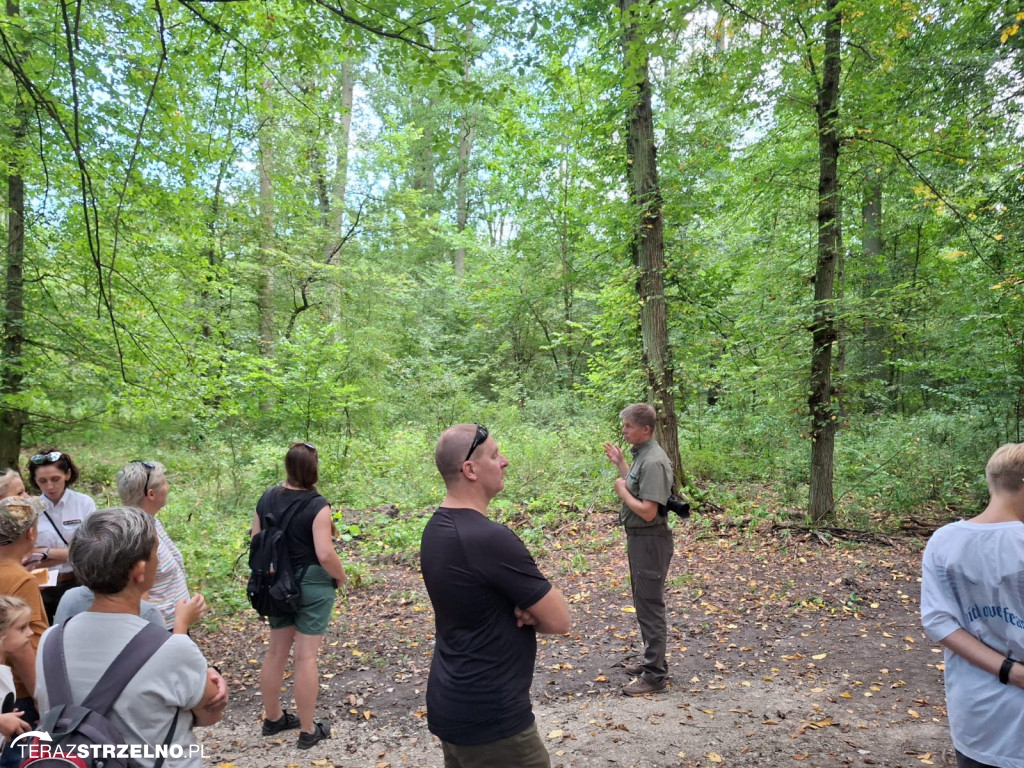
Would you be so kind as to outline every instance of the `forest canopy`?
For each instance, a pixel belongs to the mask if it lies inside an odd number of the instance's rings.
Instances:
[[[106,441],[232,457],[238,467],[275,465],[289,439],[321,444],[346,505],[437,503],[429,456],[436,434],[456,421],[486,421],[511,450],[514,502],[587,506],[611,490],[598,445],[615,434],[618,411],[632,401],[652,401],[665,418],[661,438],[678,441],[682,486],[694,496],[731,483],[766,482],[817,522],[879,509],[906,515],[921,506],[957,509],[977,500],[986,456],[1001,442],[1020,441],[1024,408],[1024,122],[1023,12],[981,0],[704,3],[418,2],[63,0],[9,3],[0,22],[0,89],[4,260],[0,462],[16,466],[30,447],[59,440]]]

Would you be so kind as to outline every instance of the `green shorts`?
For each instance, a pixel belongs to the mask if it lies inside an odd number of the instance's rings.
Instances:
[[[325,633],[329,625],[335,600],[336,589],[332,579],[320,565],[309,565],[306,570],[301,582],[301,605],[294,615],[282,617],[267,617],[272,630],[293,626],[302,635],[321,635]]]

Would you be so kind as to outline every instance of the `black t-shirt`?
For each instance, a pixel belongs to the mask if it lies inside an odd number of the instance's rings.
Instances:
[[[421,570],[435,613],[436,645],[432,660],[426,696],[428,729],[444,741],[464,746],[488,743],[517,734],[534,722],[529,696],[536,655],[536,633],[532,627],[517,627],[513,608],[530,608],[552,589],[521,540],[512,531],[472,509],[454,509],[439,507],[425,526],[421,541]]]
[[[282,522],[289,506],[294,503],[298,503],[298,510],[293,514],[285,532],[290,560],[294,571],[319,563],[315,548],[312,529],[314,520],[319,511],[329,504],[317,491],[288,489],[283,486],[276,486],[267,490],[258,502],[256,510],[260,518],[261,527],[265,528],[265,516],[269,513],[273,515],[277,524]]]

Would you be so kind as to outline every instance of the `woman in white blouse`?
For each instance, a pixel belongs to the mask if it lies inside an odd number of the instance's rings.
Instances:
[[[93,498],[70,489],[79,478],[79,470],[69,455],[51,447],[30,457],[28,466],[31,485],[41,492],[45,503],[45,509],[39,520],[39,529],[35,552],[40,565],[56,572],[56,585],[42,588],[42,596],[48,619],[52,622],[55,610],[63,593],[78,584],[68,560],[68,549],[76,531],[84,519],[97,508]]]

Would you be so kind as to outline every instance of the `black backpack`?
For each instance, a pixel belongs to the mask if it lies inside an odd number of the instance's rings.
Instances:
[[[318,494],[305,494],[291,503],[280,516],[261,510],[263,498],[257,508],[261,529],[250,541],[249,562],[251,573],[247,586],[247,596],[250,603],[260,616],[271,617],[286,617],[296,613],[301,603],[300,579],[294,572],[289,554],[285,531],[294,515],[313,498],[318,498]]]
[[[66,763],[99,768],[135,768],[138,763],[126,755],[118,755],[118,746],[127,744],[123,735],[108,718],[111,709],[130,681],[171,635],[166,629],[149,623],[135,635],[113,661],[80,704],[72,703],[64,649],[64,623],[54,627],[48,636],[43,651],[44,672],[50,707],[40,719],[37,730],[47,732],[51,741],[37,739],[31,750],[21,749],[29,755],[22,764],[23,768],[30,768],[33,764],[50,765],[58,755],[75,755],[75,761]],[[163,746],[165,754],[173,737],[177,721],[177,710]],[[155,768],[160,768],[164,761],[164,754],[158,749]]]

